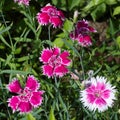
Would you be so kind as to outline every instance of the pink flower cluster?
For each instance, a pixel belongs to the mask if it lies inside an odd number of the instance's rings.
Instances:
[[[40,86],[40,85],[34,77],[34,76],[31,75],[27,77],[27,79],[26,84],[24,90],[21,86],[18,80],[18,79],[15,78],[11,83],[9,83],[7,87],[10,92],[18,94],[19,95],[13,96],[11,97],[13,98],[9,98],[8,101],[9,102],[8,106],[12,108],[13,112],[18,111],[20,111],[20,113],[26,113],[31,111],[33,107],[34,108],[35,108],[41,105],[43,99],[42,94],[43,96],[44,91],[38,91],[38,90]]]
[[[23,4],[24,5],[28,6],[29,5],[29,1],[31,0],[14,0],[14,2],[18,2],[19,5]]]
[[[57,27],[61,27],[63,24],[63,22],[65,18],[63,12],[59,10],[57,10],[57,8],[49,4],[48,4],[40,10],[42,11],[37,14],[37,18],[38,22],[42,25],[52,24],[54,28],[55,27],[56,28]]]
[[[48,48],[43,50],[41,54],[40,61],[41,61],[45,64],[42,66],[43,72],[43,74],[49,76],[47,77],[52,77],[57,76],[61,77],[67,73],[68,73],[68,69],[67,66],[69,66],[71,62],[72,61],[68,59],[69,55],[68,51],[63,51],[65,52],[60,53],[60,48],[55,47],[57,48],[48,49]]]
[[[75,30],[70,33],[70,38],[74,40],[77,40],[80,45],[84,47],[91,45],[92,43],[89,33],[92,32],[96,32],[96,31],[93,27],[89,26],[87,21],[85,20],[81,20],[80,22],[79,20],[75,27]]]
[[[80,100],[83,102],[84,106],[88,108],[89,110],[94,111],[98,110],[98,112],[102,112],[108,109],[109,106],[110,108],[113,104],[113,102],[116,98],[115,97],[115,91],[116,93],[115,87],[112,87],[110,83],[106,81],[107,80],[103,77],[101,77],[97,76],[96,78],[92,77],[89,82],[90,82],[89,86],[85,88],[85,89],[81,91],[81,96]]]

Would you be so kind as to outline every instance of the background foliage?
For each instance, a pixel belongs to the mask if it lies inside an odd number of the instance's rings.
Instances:
[[[89,120],[120,120],[120,103],[119,98],[120,71],[120,7],[120,0],[86,0],[88,1],[80,0],[30,0],[30,7],[20,6],[12,0],[1,0],[0,5],[0,119],[3,120],[35,120],[33,119],[40,120],[82,120],[80,119]],[[89,111],[83,107],[79,100],[79,93],[80,89],[78,85],[75,81],[71,79],[70,75],[67,75],[61,79],[59,79],[57,84],[60,90],[56,91],[54,80],[42,75],[41,66],[42,65],[39,61],[39,57],[41,52],[44,47],[48,47],[49,45],[56,46],[60,47],[63,51],[65,49],[69,50],[74,61],[71,70],[77,69],[80,73],[82,71],[81,68],[79,59],[78,54],[82,55],[84,68],[86,73],[86,79],[88,70],[94,70],[96,74],[106,76],[110,81],[114,85],[115,85],[118,91],[117,99],[113,108],[101,114],[97,113],[95,114]],[[11,110],[8,106],[6,101],[11,95],[6,89],[6,85],[11,81],[13,77],[17,77],[22,80],[23,79],[22,75],[26,76],[29,74],[33,74],[39,80],[41,84],[41,89],[45,90],[43,105],[37,109],[34,109],[31,114],[25,115],[21,115],[17,113],[13,114]],[[77,20],[85,19],[89,21],[91,25],[96,28],[97,32],[96,34],[92,35],[93,43],[92,47],[82,49],[78,46],[74,46],[69,37],[69,33],[73,28],[75,21],[73,17],[74,13],[76,10],[79,12]],[[39,26],[36,19],[36,15],[44,5],[45,6],[48,2],[62,10],[67,18],[62,29],[57,29],[51,28],[51,43],[48,39],[48,26]]]

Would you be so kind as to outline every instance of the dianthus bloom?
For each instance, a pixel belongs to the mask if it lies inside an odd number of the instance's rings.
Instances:
[[[86,47],[92,45],[91,37],[90,37],[89,33],[92,32],[96,32],[96,31],[93,27],[89,26],[87,21],[85,20],[80,20],[82,21],[78,21],[75,27],[75,30],[70,33],[70,38],[74,40],[77,40],[80,45],[84,47]]]
[[[37,14],[37,18],[38,22],[42,25],[52,24],[54,28],[55,27],[56,28],[57,27],[61,27],[63,24],[63,22],[65,18],[63,12],[59,10],[57,10],[57,8],[49,4],[48,4],[40,10],[42,11]]]
[[[29,5],[29,1],[31,0],[14,0],[14,2],[18,2],[19,5],[23,4],[24,5],[28,6]]]
[[[12,108],[13,112],[18,111],[20,111],[20,113],[26,113],[31,111],[32,109],[37,107],[41,105],[43,99],[42,94],[43,96],[44,91],[40,91],[38,90],[40,86],[40,85],[34,77],[35,76],[29,75],[27,78],[26,84],[24,90],[21,86],[18,80],[18,79],[15,78],[12,82],[7,85],[8,90],[13,93],[14,93],[18,94],[16,96],[12,96],[12,97],[8,99],[9,104],[7,105]]]
[[[45,64],[42,66],[43,72],[43,74],[49,76],[47,77],[52,77],[57,76],[61,77],[67,73],[68,73],[68,70],[67,65],[68,67],[71,62],[72,61],[68,59],[69,55],[68,51],[63,51],[65,52],[60,53],[60,48],[55,47],[57,48],[48,49],[48,48],[43,50],[41,54],[41,57],[39,59]]]
[[[91,82],[90,85],[83,90],[81,92],[81,96],[80,100],[83,102],[84,106],[88,108],[89,110],[94,111],[98,110],[98,112],[102,112],[108,109],[108,107],[112,107],[113,103],[113,100],[115,100],[115,91],[116,93],[115,87],[112,87],[110,83],[106,81],[107,80],[103,77],[101,77],[97,76],[96,78],[92,77],[90,81]]]

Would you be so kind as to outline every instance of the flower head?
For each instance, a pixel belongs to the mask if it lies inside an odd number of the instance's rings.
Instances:
[[[28,6],[30,1],[31,0],[14,0],[14,2],[18,2],[19,5],[23,4],[24,5]]]
[[[57,27],[61,27],[63,24],[63,22],[65,18],[63,12],[59,10],[57,10],[57,8],[49,4],[48,4],[40,10],[42,11],[38,13],[37,12],[37,17],[38,23],[40,23],[42,25],[52,24],[54,28],[55,27],[56,28]]]
[[[96,32],[96,31],[93,27],[89,26],[87,21],[85,20],[81,20],[80,22],[79,20],[75,27],[75,30],[70,33],[70,38],[74,40],[77,40],[81,46],[85,47],[91,45],[92,45],[92,43],[89,33],[92,32]]]
[[[81,96],[80,100],[83,102],[84,106],[88,108],[89,110],[94,111],[98,110],[98,112],[102,112],[108,109],[108,107],[112,107],[113,103],[113,102],[115,99],[115,91],[116,93],[115,87],[112,87],[110,83],[106,81],[107,80],[103,77],[101,77],[97,76],[96,78],[92,77],[90,81],[91,83],[88,87],[81,91]]]
[[[42,94],[43,96],[44,91],[40,91],[38,90],[40,86],[40,85],[34,77],[35,76],[29,75],[27,78],[26,84],[24,90],[21,86],[18,80],[19,79],[14,79],[12,82],[7,85],[8,90],[13,93],[14,93],[18,94],[16,96],[12,96],[12,97],[8,99],[9,104],[7,105],[12,108],[13,112],[18,111],[20,111],[20,113],[26,113],[31,111],[32,109],[41,105],[43,99]]]
[[[57,76],[61,77],[67,73],[68,73],[67,65],[68,67],[69,65],[71,61],[71,60],[68,59],[69,55],[68,51],[63,51],[65,52],[60,53],[60,48],[59,48],[55,47],[57,48],[48,49],[48,48],[43,50],[41,54],[41,57],[38,59],[44,63],[43,67],[42,65],[43,73],[43,74],[49,76],[47,77],[52,77]]]

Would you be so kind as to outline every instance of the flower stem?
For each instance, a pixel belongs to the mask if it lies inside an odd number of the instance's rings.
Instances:
[[[51,43],[51,29],[50,31],[51,25],[49,25],[48,28],[48,38],[50,43],[49,44],[50,48],[52,46]]]
[[[82,58],[83,57],[79,54],[80,63],[82,70],[83,81],[84,79],[85,81],[85,75],[83,63]],[[83,49],[82,52],[83,54]]]

